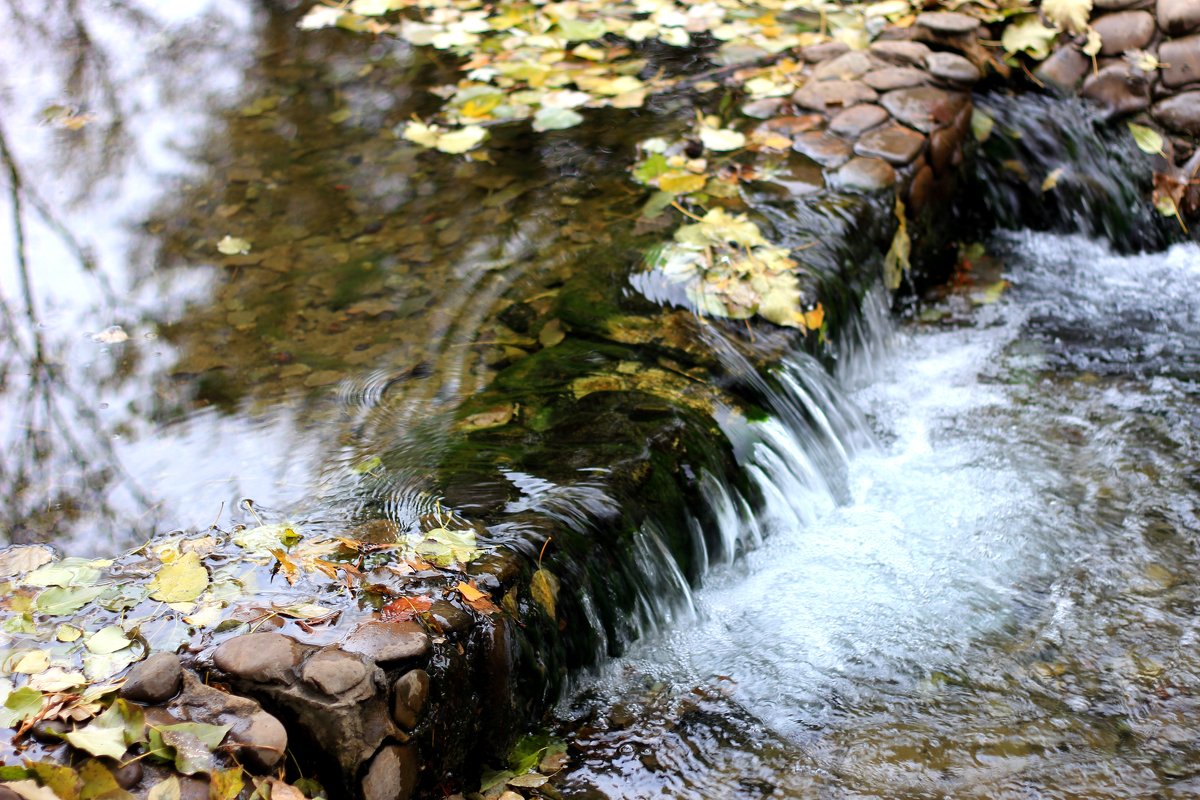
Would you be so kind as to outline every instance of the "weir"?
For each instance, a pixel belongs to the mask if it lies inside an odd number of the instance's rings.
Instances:
[[[382,110],[362,98],[396,89],[333,31],[320,58],[257,62],[247,68],[266,88],[222,120],[234,153],[206,151],[210,171],[143,222],[160,244],[159,259],[181,274],[212,265],[211,247],[246,209],[274,224],[242,252],[221,253],[209,301],[141,326],[172,343],[155,413],[190,407],[162,431],[211,476],[223,459],[193,446],[240,432],[275,456],[281,491],[222,514],[208,530],[193,520],[111,560],[85,561],[28,540],[0,554],[0,579],[7,582],[5,703],[18,736],[0,750],[22,798],[60,774],[138,764],[112,779],[136,798],[176,776],[183,796],[207,796],[222,779],[279,793],[314,778],[329,797],[399,798],[522,788],[582,796],[807,796],[814,792],[982,791],[1002,778],[921,781],[930,761],[872,758],[894,706],[924,712],[911,740],[948,735],[935,724],[949,706],[917,706],[932,691],[1004,690],[1002,678],[965,671],[1004,649],[992,639],[1017,629],[1020,668],[1054,681],[1100,648],[1026,635],[1060,587],[1052,578],[1071,564],[1054,526],[1096,522],[1046,508],[1048,494],[1077,505],[1094,489],[1055,482],[1068,468],[1037,448],[1044,439],[1079,459],[1097,455],[1074,440],[1106,431],[1091,419],[1068,437],[1069,411],[1013,417],[1004,405],[1053,406],[1052,397],[1004,388],[1061,379],[1092,414],[1141,392],[1094,365],[1129,360],[1117,343],[1089,354],[1054,333],[1055,302],[1097,306],[1133,324],[1158,312],[1121,305],[1118,292],[1060,298],[1044,276],[1077,268],[1072,248],[1117,265],[1119,258],[1084,240],[1003,236],[974,251],[995,225],[1102,234],[1121,252],[1163,247],[1183,237],[1176,220],[1147,208],[1149,157],[1081,102],[983,92],[929,73],[919,94],[884,103],[906,146],[852,157],[859,136],[839,133],[843,156],[828,155],[832,109],[798,96],[794,113],[744,123],[796,139],[780,164],[754,154],[747,165],[775,170],[728,206],[797,258],[804,326],[714,316],[668,248],[673,239],[622,187],[633,143],[672,135],[705,99],[627,119],[607,110],[579,131],[533,143],[496,129],[498,163],[462,160],[450,173],[409,149],[390,131],[420,99]],[[1181,298],[1165,339],[1145,340],[1142,379],[1177,381],[1141,415],[1185,416],[1196,366],[1186,343],[1195,309]],[[876,70],[925,47],[970,53],[976,33],[948,32],[935,16],[905,35],[865,52]],[[345,109],[363,118],[352,146],[329,138],[340,111],[302,88],[319,63],[334,63]],[[105,753],[63,738],[98,722],[169,732],[176,743],[114,739]],[[561,747],[556,739],[513,761],[541,725],[570,746],[556,782],[524,786],[518,779]],[[1022,671],[1018,707],[1118,703],[1115,693],[1036,694]],[[896,343],[893,315],[948,281],[978,288],[928,302]],[[1164,739],[1139,786],[1190,774]],[[181,768],[182,737],[221,730],[202,770]],[[264,11],[263,36],[276,47],[295,47],[295,13]],[[1160,285],[1189,284],[1195,247],[1177,247]],[[848,54],[819,44],[801,56],[808,76]],[[983,749],[1017,747],[971,712]],[[1176,425],[1173,474],[1185,474],[1194,455]],[[963,770],[964,753],[936,747],[938,768]],[[1176,508],[1167,553],[1195,520]],[[1071,747],[1095,732],[1075,719],[1066,724]],[[324,352],[314,341],[346,336],[346,353]],[[988,137],[972,131],[974,107],[992,122]],[[62,375],[40,360],[29,385]],[[29,348],[46,348],[30,306]],[[1180,583],[1156,570],[1148,577],[1167,594]],[[1009,435],[1032,454],[997,454]],[[177,521],[178,497],[155,512]],[[411,76],[444,66],[407,61]],[[119,528],[122,511],[92,522]],[[62,515],[80,543],[84,526]]]

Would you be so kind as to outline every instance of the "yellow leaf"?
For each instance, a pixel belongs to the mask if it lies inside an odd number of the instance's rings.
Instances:
[[[209,583],[208,572],[200,562],[199,554],[188,552],[170,564],[163,567],[151,582],[151,598],[167,603],[193,602],[207,587]]]
[[[1093,4],[1091,0],[1043,0],[1041,7],[1044,14],[1061,28],[1072,33],[1079,33],[1086,30]]]
[[[825,313],[822,304],[818,302],[814,308],[803,313],[805,327],[809,330],[819,330],[824,323]]]
[[[530,584],[530,591],[534,599],[547,613],[552,619],[556,619],[556,607],[557,597],[560,587],[559,580],[548,570],[540,567],[532,576]]]
[[[1043,181],[1041,185],[1041,191],[1044,193],[1049,191],[1055,188],[1065,168],[1059,167],[1049,173]]]
[[[456,586],[457,591],[469,602],[473,602],[488,596],[487,594],[471,584],[460,582]]]
[[[703,189],[707,178],[703,175],[696,175],[688,173],[669,173],[658,177],[658,187],[665,192],[679,194],[694,192]]]
[[[464,103],[461,109],[461,113],[465,116],[470,117],[481,117],[489,113],[500,105],[503,100],[503,95],[499,94],[489,94],[472,98]]]
[[[907,229],[904,203],[897,198],[895,205],[895,215],[899,224],[888,252],[885,257],[884,271],[886,285],[890,290],[895,291],[900,287],[903,275],[909,272],[910,265],[911,242]]]
[[[1156,131],[1149,127],[1130,122],[1128,127],[1139,149],[1148,154],[1154,155],[1163,153],[1164,142],[1163,137]]]

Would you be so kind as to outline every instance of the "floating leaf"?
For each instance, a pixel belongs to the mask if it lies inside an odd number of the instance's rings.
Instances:
[[[44,695],[36,689],[27,686],[9,693],[0,709],[0,725],[7,727],[16,727],[25,722],[34,718],[42,712],[45,700]]]
[[[250,554],[258,556],[266,556],[282,545],[290,546],[300,539],[300,535],[293,526],[285,523],[259,526],[255,528],[245,530],[233,536],[233,543],[246,550]]]
[[[171,776],[157,784],[151,788],[147,795],[147,800],[181,800],[181,785],[177,776]]]
[[[251,249],[251,243],[244,239],[226,235],[217,243],[217,249],[221,254],[228,255],[235,255],[248,253]]]
[[[127,749],[125,734],[126,723],[115,703],[84,727],[66,733],[65,738],[72,746],[86,751],[96,756],[105,756],[120,760]]]
[[[476,549],[476,537],[473,530],[461,530],[453,531],[442,528],[435,528],[425,533],[423,538],[414,548],[416,554],[440,566],[449,566],[455,563],[467,563],[480,556],[480,551]]]
[[[603,20],[597,19],[592,20],[560,19],[558,23],[559,30],[568,42],[577,42],[597,39],[605,35],[607,29]]]
[[[481,127],[472,125],[458,130],[439,135],[436,142],[435,147],[438,151],[449,154],[461,154],[475,148],[487,138],[487,131]]]
[[[116,652],[127,647],[132,643],[130,639],[126,637],[124,630],[118,625],[108,625],[87,637],[84,644],[90,652],[97,654],[107,654]]]
[[[36,610],[42,613],[53,616],[61,616],[71,614],[77,611],[100,595],[103,591],[102,587],[91,586],[74,588],[52,587],[44,590],[37,595],[34,604]]]
[[[707,149],[715,151],[730,151],[739,149],[745,146],[746,138],[742,133],[729,129],[723,129],[701,128],[699,135],[701,142]]]
[[[511,770],[493,771],[495,770],[486,770],[481,774],[479,792],[485,793],[496,787],[506,785],[509,780],[516,776],[516,773]]]
[[[552,130],[559,130],[571,128],[583,122],[583,116],[571,109],[559,108],[540,108],[534,117],[533,124],[534,130],[540,132]]]
[[[0,577],[5,579],[17,576],[35,569],[53,560],[53,551],[43,545],[19,545],[6,548],[0,552]]]
[[[411,121],[406,126],[402,135],[406,139],[422,146],[431,148],[436,146],[440,133],[437,125],[429,125],[416,121]]]
[[[507,425],[513,418],[516,409],[513,403],[491,409],[487,411],[471,415],[463,419],[459,426],[461,430],[470,431],[493,428]]]
[[[547,613],[552,619],[556,619],[556,606],[560,585],[559,580],[547,568],[540,568],[532,574],[530,585],[531,594],[534,599]]]
[[[1164,140],[1160,133],[1149,127],[1129,122],[1128,127],[1139,149],[1148,154],[1154,155],[1163,154]]]
[[[17,658],[10,670],[15,673],[32,675],[44,671],[49,667],[50,661],[50,657],[48,652],[43,650],[36,650],[25,653]]]
[[[196,552],[188,552],[175,561],[162,567],[152,580],[150,584],[152,599],[168,603],[181,603],[194,601],[209,586],[209,575]]]
[[[112,561],[100,561],[96,562],[77,558],[67,558],[32,571],[21,581],[21,585],[37,587],[74,587],[94,585],[102,575],[102,568],[110,565]]]
[[[688,173],[673,173],[662,175],[658,181],[658,186],[664,192],[671,194],[685,194],[702,190],[707,182],[707,176]]]
[[[320,5],[316,5],[307,12],[297,23],[297,27],[303,30],[314,30],[322,28],[336,26],[344,14],[343,9]]]

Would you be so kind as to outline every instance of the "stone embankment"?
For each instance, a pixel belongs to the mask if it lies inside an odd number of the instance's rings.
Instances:
[[[187,723],[230,726],[214,757],[263,776],[294,768],[322,779],[331,796],[389,800],[472,789],[481,757],[504,754],[517,732],[552,702],[567,672],[621,647],[620,616],[631,611],[638,592],[615,554],[652,518],[691,578],[702,568],[689,553],[688,519],[706,513],[692,477],[702,470],[735,486],[739,480],[732,448],[699,408],[751,406],[758,400],[705,349],[703,328],[689,312],[660,308],[611,315],[600,325],[595,311],[616,303],[617,289],[582,280],[565,288],[556,313],[589,343],[572,360],[569,342],[511,367],[462,416],[483,413],[533,374],[558,376],[562,399],[536,427],[521,419],[463,434],[464,447],[501,450],[519,440],[530,458],[609,466],[602,494],[631,499],[625,508],[604,510],[585,539],[570,534],[565,516],[499,507],[487,522],[524,532],[520,544],[504,544],[449,578],[444,571],[408,571],[402,595],[432,600],[420,613],[381,614],[373,607],[347,608],[331,625],[297,624],[275,616],[196,637],[179,653],[156,653],[130,668],[118,695],[142,708],[151,728]],[[822,296],[835,329],[852,318],[856,299],[877,280],[888,248],[905,250],[900,261],[943,263],[951,205],[972,139],[972,88],[1008,71],[981,42],[988,34],[972,16],[927,12],[911,28],[887,30],[865,51],[830,42],[803,50],[807,79],[792,97],[774,100],[758,125],[787,137],[843,213],[812,232],[819,245],[808,257],[833,265],[846,297]],[[1095,65],[1073,43],[1055,53],[1036,71],[1039,79],[1090,98],[1113,115],[1146,111],[1174,133],[1200,135],[1200,2],[1161,0],[1157,6],[1132,0],[1097,0],[1103,49]],[[122,758],[103,758],[122,790],[142,799],[169,771],[133,746]],[[68,723],[36,723],[30,732],[47,758],[80,765],[86,755],[60,740]],[[800,334],[775,332],[763,324],[745,354],[763,362],[798,344]],[[599,645],[574,639],[596,613],[575,596],[585,590],[609,595],[610,618],[600,620]],[[181,798],[218,796],[205,772],[180,778]],[[641,384],[617,367],[631,361],[656,368],[662,385]],[[1124,58],[1134,49],[1158,55],[1164,69],[1148,76]],[[0,787],[0,799],[36,796],[33,780]],[[569,382],[612,365],[595,392]],[[118,561],[106,580],[119,581],[141,560]],[[31,565],[2,577],[18,590]],[[570,564],[550,542],[576,543]],[[346,559],[362,568],[364,550]],[[817,348],[813,334],[799,342]]]

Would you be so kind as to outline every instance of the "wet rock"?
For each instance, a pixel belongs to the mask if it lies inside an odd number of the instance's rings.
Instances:
[[[935,173],[939,175],[945,174],[955,165],[961,142],[961,135],[954,127],[947,127],[935,131],[930,137],[930,163]]]
[[[854,147],[854,153],[859,156],[881,158],[895,166],[901,166],[911,163],[921,151],[925,143],[925,137],[901,125],[894,124],[865,133]]]
[[[888,113],[880,106],[869,104],[861,104],[840,112],[829,121],[828,131],[853,138],[856,138],[866,131],[881,124],[889,118]]]
[[[927,86],[895,90],[884,94],[881,101],[882,105],[898,120],[909,126],[926,133],[951,122],[967,102],[966,96],[961,93]]]
[[[814,81],[810,80],[792,95],[793,102],[799,107],[818,111],[825,111],[831,107],[840,107],[847,108],[862,102],[873,102],[879,97],[875,91],[861,82],[840,80]]]
[[[1135,5],[1142,6],[1146,5],[1145,0],[1093,0],[1093,6],[1096,11],[1109,11],[1125,9]]]
[[[1132,10],[1103,15],[1093,20],[1092,26],[1101,37],[1101,46],[1100,55],[1105,56],[1119,55],[1130,49],[1142,49],[1150,44],[1156,31],[1155,18],[1146,10]]]
[[[429,675],[425,670],[417,669],[409,672],[397,679],[393,687],[393,718],[402,727],[411,731],[416,725],[428,694],[429,686]]]
[[[934,185],[934,172],[928,164],[922,164],[913,177],[908,194],[908,204],[910,212],[915,215],[924,210],[932,196]]]
[[[893,64],[901,66],[923,66],[927,57],[931,52],[930,48],[923,43],[908,41],[876,41],[870,45],[869,52],[878,57]]]
[[[1186,34],[1200,27],[1200,4],[1193,0],[1158,0],[1157,7],[1157,18],[1158,26],[1166,33],[1173,36],[1178,36]]]
[[[62,736],[71,730],[70,726],[62,720],[47,720],[43,719],[34,724],[30,731],[30,735],[39,742],[49,745],[60,745],[63,741]]]
[[[180,788],[179,800],[209,800],[210,796],[210,785],[209,781],[197,777],[182,776],[178,777]]]
[[[855,193],[871,193],[884,190],[894,185],[896,178],[896,173],[894,167],[882,159],[857,157],[852,159],[836,171],[831,177],[831,184],[836,188]]]
[[[1175,88],[1200,81],[1200,34],[1163,42],[1159,47],[1159,59],[1164,65],[1161,71],[1161,77],[1164,85]]]
[[[870,56],[861,51],[850,51],[830,60],[820,64],[813,70],[813,77],[817,80],[852,80],[858,78],[875,67],[876,63]]]
[[[357,656],[335,649],[316,652],[305,662],[301,674],[302,680],[325,694],[332,696],[339,696],[363,682],[369,676],[369,670]]]
[[[293,639],[278,633],[253,633],[236,637],[221,644],[214,653],[213,660],[216,666],[225,672],[243,679],[260,683],[290,683],[293,679],[291,670],[299,663],[301,651]]]
[[[842,42],[836,41],[831,41],[808,46],[801,50],[801,56],[807,63],[820,63],[839,56],[849,52],[849,46]]]
[[[1179,94],[1156,103],[1152,111],[1154,118],[1165,126],[1177,132],[1200,137],[1200,91],[1192,91]]]
[[[121,696],[129,700],[150,705],[157,705],[167,701],[177,694],[182,684],[182,669],[178,656],[173,653],[156,653],[133,666],[119,692]]]
[[[342,645],[343,650],[368,656],[381,665],[421,657],[429,652],[431,644],[429,635],[415,622],[393,622],[377,620],[372,620],[362,624],[352,632]]]
[[[825,122],[825,117],[819,114],[807,114],[803,115],[776,117],[765,122],[759,127],[788,136],[794,136],[801,133],[821,128]]]
[[[825,167],[834,167],[844,163],[851,157],[851,147],[847,142],[838,137],[825,132],[815,132],[803,133],[796,137],[793,144],[793,149]]]
[[[445,600],[439,600],[433,602],[429,611],[431,617],[438,627],[444,632],[456,632],[463,633],[470,629],[475,620],[470,613]]]
[[[982,76],[977,67],[964,57],[955,53],[943,52],[929,54],[926,60],[930,73],[936,77],[953,83],[970,85],[979,81]]]
[[[947,36],[959,36],[977,31],[981,23],[977,18],[957,12],[926,12],[918,15],[916,24],[936,34]]]
[[[1090,70],[1091,62],[1079,49],[1073,46],[1063,46],[1055,50],[1035,71],[1035,76],[1040,80],[1068,93],[1073,93]]]
[[[411,747],[392,745],[383,748],[373,759],[362,784],[362,793],[364,800],[407,800],[412,794],[416,786],[417,770],[417,758]]]
[[[183,720],[216,725],[230,725],[226,739],[238,745],[233,752],[239,762],[257,771],[265,772],[274,768],[283,757],[287,742],[286,732],[278,720],[263,710],[259,703],[251,699],[227,693],[201,683],[192,673],[185,671],[183,675],[183,689],[167,706],[173,717]],[[151,721],[149,711],[146,720]]]
[[[124,763],[114,766],[111,771],[117,783],[122,789],[129,790],[136,786],[141,782],[144,772],[143,767],[140,760],[134,759],[130,759]]]
[[[928,81],[928,74],[922,70],[912,67],[893,66],[872,71],[863,76],[862,81],[876,91],[882,92],[922,85]]]
[[[768,119],[775,115],[783,103],[783,99],[777,97],[773,98],[763,98],[758,100],[754,100],[743,104],[742,111],[746,116],[757,119]]]
[[[1123,115],[1144,109],[1149,105],[1149,82],[1144,74],[1123,63],[1117,63],[1103,68],[1097,73],[1087,78],[1083,84],[1082,95],[1098,103],[1108,117]]]

